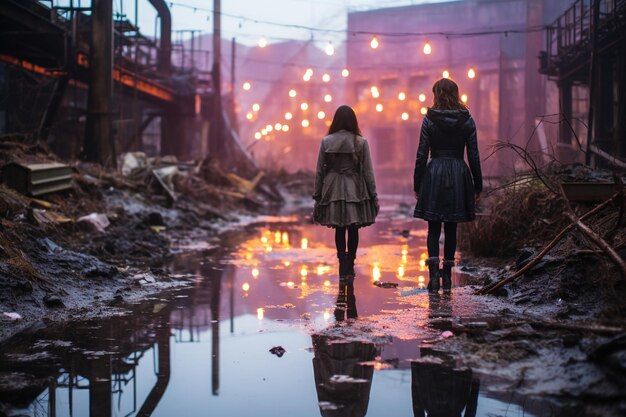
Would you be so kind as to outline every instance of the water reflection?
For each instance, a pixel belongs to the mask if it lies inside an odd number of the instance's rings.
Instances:
[[[373,366],[365,366],[360,363],[371,361],[380,354],[380,350],[373,343],[355,342],[346,342],[321,334],[312,335],[314,351],[313,364],[315,383],[321,415],[336,417],[356,417],[365,416],[367,413],[374,370]]]
[[[269,225],[250,233],[233,254],[212,262],[198,254],[178,256],[170,269],[195,277],[190,287],[171,291],[130,307],[128,314],[104,320],[76,320],[61,326],[51,325],[22,335],[0,349],[0,415],[101,417],[118,416],[200,416],[205,415],[266,416],[373,415],[410,415],[411,404],[421,404],[424,413],[435,416],[434,400],[416,400],[412,382],[445,388],[449,386],[439,382],[455,372],[418,369],[406,359],[433,355],[418,349],[422,340],[437,337],[462,311],[477,314],[469,305],[459,306],[451,296],[420,294],[409,299],[400,297],[397,290],[372,286],[374,280],[398,282],[402,286],[419,287],[424,273],[425,234],[418,230],[403,234],[413,223],[404,219],[380,222],[363,232],[356,280],[342,290],[345,302],[337,303],[339,290],[335,252],[331,234],[322,228],[296,224]],[[274,346],[282,346],[287,352],[280,358],[267,352]],[[423,397],[430,390],[419,389]]]
[[[411,362],[411,387],[414,417],[462,417],[475,417],[477,411],[479,388],[479,379],[473,375],[472,369],[466,368],[457,368],[451,358],[444,355],[430,356],[436,353],[427,348],[421,350],[422,359]]]

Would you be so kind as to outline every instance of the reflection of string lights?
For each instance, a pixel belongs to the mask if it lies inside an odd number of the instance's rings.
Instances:
[[[301,241],[301,249],[308,249],[308,239],[306,238],[302,238]]]
[[[325,321],[328,321],[330,319],[331,315],[329,311],[325,311],[323,314],[323,317]]]
[[[398,267],[397,271],[398,277],[403,278],[405,274],[405,269],[402,265]]]
[[[288,283],[287,281],[287,285],[289,288],[293,288],[295,285],[295,283],[293,281],[289,281]]]
[[[421,283],[425,282],[425,277],[421,275],[419,276],[418,277],[418,282]]]
[[[372,277],[374,281],[379,281],[381,277],[381,273],[380,269],[379,264],[374,264],[373,268],[372,269]]]
[[[263,320],[264,316],[264,308],[257,308],[257,316],[258,320]]]
[[[253,277],[254,278],[258,278],[258,277],[260,273],[259,269],[257,268],[253,268],[251,272],[251,274]]]
[[[326,287],[327,287],[331,286],[331,282],[329,280],[325,280],[323,285]]]
[[[303,265],[300,270],[300,274],[302,277],[306,277],[308,274],[307,266],[305,265]]]

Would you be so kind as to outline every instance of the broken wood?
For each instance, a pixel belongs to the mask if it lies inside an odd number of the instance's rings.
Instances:
[[[484,287],[476,292],[476,294],[483,295],[492,293],[504,285],[516,279],[534,267],[561,239],[575,227],[575,224],[571,224],[566,227],[551,241],[547,244],[541,252],[521,269],[517,271],[512,275],[504,278],[497,282]],[[619,198],[623,197],[623,192],[620,191],[616,193],[610,198],[589,211],[579,218],[582,220],[589,218],[603,209]]]
[[[548,328],[569,330],[586,332],[609,335],[614,335],[624,333],[626,329],[622,327],[608,326],[598,324],[586,323],[578,323],[574,322],[570,323],[566,323],[550,320],[543,320],[539,321],[529,321],[528,323],[533,326]]]
[[[622,277],[626,279],[626,265],[617,252],[599,235],[592,230],[586,225],[574,214],[570,212],[564,214],[575,223],[572,223],[584,234],[596,244],[599,248],[603,250],[616,265],[620,271]]]

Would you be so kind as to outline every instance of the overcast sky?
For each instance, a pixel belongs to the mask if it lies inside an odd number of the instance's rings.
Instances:
[[[312,35],[322,46],[329,41],[339,42],[344,38],[343,34],[284,27],[253,21],[257,20],[292,25],[299,25],[323,29],[345,31],[347,23],[347,12],[354,10],[366,10],[385,7],[392,7],[433,2],[440,2],[444,0],[294,0],[222,0],[222,36],[226,38],[236,37],[238,42],[251,45],[256,44],[261,35],[266,37],[269,43],[287,39],[310,39]],[[174,30],[200,30],[204,32],[212,32],[213,23],[211,13],[213,6],[213,0],[165,0],[171,7]],[[147,0],[137,0],[139,11],[139,25],[143,34],[153,36],[155,32],[155,21],[156,13]],[[135,22],[135,0],[113,0],[114,11],[123,13],[131,21]],[[69,3],[70,0],[56,0],[55,4]],[[83,4],[90,4],[90,0],[82,0]],[[81,0],[74,0],[75,5]]]

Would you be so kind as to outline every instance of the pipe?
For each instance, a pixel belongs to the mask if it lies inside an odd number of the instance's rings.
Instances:
[[[158,53],[157,66],[158,71],[168,77],[171,73],[171,53],[172,49],[171,34],[172,23],[171,18],[171,14],[169,8],[164,0],[148,0],[156,10],[160,18],[161,23],[160,38],[160,44]]]

